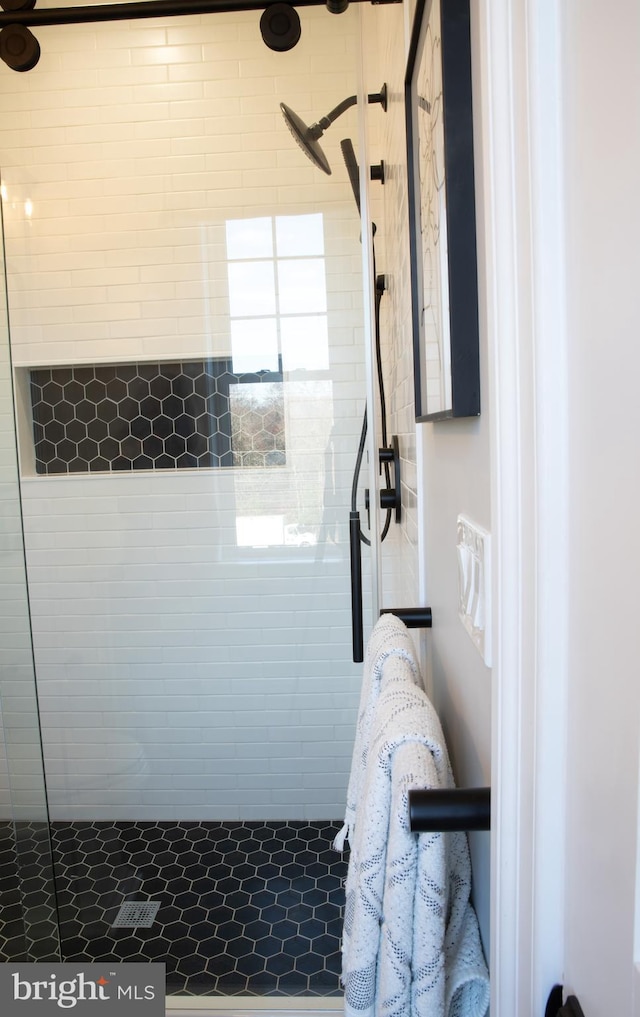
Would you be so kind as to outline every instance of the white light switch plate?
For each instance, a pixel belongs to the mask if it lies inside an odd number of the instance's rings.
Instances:
[[[486,665],[491,667],[491,536],[487,531],[463,515],[457,517],[458,598],[458,613],[463,624],[482,656]]]

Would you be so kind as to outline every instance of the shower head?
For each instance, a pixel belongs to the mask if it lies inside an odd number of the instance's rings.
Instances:
[[[280,107],[287,125],[297,143],[314,165],[328,175],[331,175],[331,169],[327,159],[318,141],[323,135],[327,128],[345,112],[357,103],[357,96],[353,95],[347,98],[316,123],[309,126],[288,106],[284,103],[280,103]],[[375,93],[367,95],[367,102],[371,104],[380,103],[386,112],[387,106],[387,85],[383,85],[379,93]]]
[[[328,175],[331,175],[331,169],[327,159],[317,139],[325,132],[321,127],[317,134],[318,124],[308,127],[302,119],[288,106],[284,103],[279,104],[286,123],[293,137],[299,146],[316,167],[320,169]]]

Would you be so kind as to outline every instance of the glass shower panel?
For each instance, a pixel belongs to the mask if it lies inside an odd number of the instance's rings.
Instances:
[[[60,958],[48,814],[39,724],[25,567],[20,494],[18,479],[11,365],[5,294],[3,286],[0,299],[0,641],[2,647],[0,667],[0,962],[15,960],[55,960]]]
[[[283,99],[313,119],[357,91],[358,13],[350,10],[338,20],[322,9],[307,10],[300,46],[283,55],[264,48],[255,14],[212,15],[116,25],[59,27],[48,32],[38,75],[0,80],[0,105],[7,118],[16,105],[29,116],[0,131],[5,166],[3,196],[29,592],[64,959],[166,960],[171,992],[337,994],[344,860],[330,848],[343,814],[361,672],[351,661],[348,523],[352,477],[365,402],[361,226],[339,147],[342,137],[357,138],[357,109],[350,110],[324,144],[334,174],[319,174],[294,144],[278,110]],[[131,905],[159,905],[147,928]]]

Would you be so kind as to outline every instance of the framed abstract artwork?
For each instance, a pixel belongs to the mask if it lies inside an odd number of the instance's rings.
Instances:
[[[474,416],[480,414],[478,299],[469,0],[417,0],[405,81],[413,339],[416,419],[421,421]]]

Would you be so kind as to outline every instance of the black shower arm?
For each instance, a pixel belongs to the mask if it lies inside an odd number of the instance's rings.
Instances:
[[[326,129],[332,124],[344,113],[350,108],[357,104],[358,99],[357,95],[353,95],[343,100],[336,107],[314,124],[308,128],[308,134],[311,139],[316,140],[322,137]],[[387,107],[387,96],[386,85],[383,85],[379,93],[371,93],[367,95],[367,101],[369,104],[380,103],[385,111]],[[387,2],[396,2],[396,0],[387,0]]]
[[[210,13],[228,13],[257,10],[265,10],[272,4],[259,0],[133,0],[129,2],[60,8],[16,10],[0,12],[0,28],[11,23],[27,27],[34,26],[91,23]],[[295,7],[324,6],[326,0],[296,0]],[[403,2],[401,0],[370,0],[374,5]],[[369,0],[353,0],[351,2],[369,2]]]

